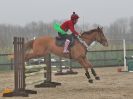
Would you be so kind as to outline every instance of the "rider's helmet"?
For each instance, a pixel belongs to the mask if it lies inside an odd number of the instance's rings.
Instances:
[[[75,20],[79,18],[79,17],[74,11],[73,14],[71,16],[71,20]]]

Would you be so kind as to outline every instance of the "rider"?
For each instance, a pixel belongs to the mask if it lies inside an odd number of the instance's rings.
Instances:
[[[64,22],[60,27],[60,28],[66,32],[69,30],[76,36],[80,35],[80,33],[76,32],[75,27],[74,29],[74,25],[78,22],[79,17],[74,11],[72,15],[71,14],[71,19]],[[68,39],[66,39],[64,47],[64,49],[63,53],[69,53],[68,49],[69,43],[70,45],[70,40]],[[59,32],[58,31],[59,36],[64,37],[62,38],[67,38],[67,35],[69,34],[63,35]]]

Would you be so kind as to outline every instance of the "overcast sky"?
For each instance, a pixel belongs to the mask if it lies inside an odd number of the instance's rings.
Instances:
[[[128,18],[132,16],[133,16],[133,0],[0,0],[0,24],[2,23],[17,24],[24,25],[32,21],[36,21],[51,22],[55,19],[60,20],[69,19],[69,18],[73,11],[74,11],[80,16],[79,23],[79,24],[86,23],[94,24],[94,23],[103,25],[107,25],[115,21],[116,19],[121,18]]]

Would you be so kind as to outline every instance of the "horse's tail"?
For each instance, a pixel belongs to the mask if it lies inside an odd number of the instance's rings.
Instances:
[[[33,48],[33,44],[34,40],[31,40],[26,43],[25,44],[25,51],[30,50]]]

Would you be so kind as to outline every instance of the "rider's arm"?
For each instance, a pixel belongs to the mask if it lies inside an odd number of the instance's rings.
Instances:
[[[71,23],[70,22],[69,27],[70,31],[76,35],[77,36],[81,33],[76,32],[73,24]]]

